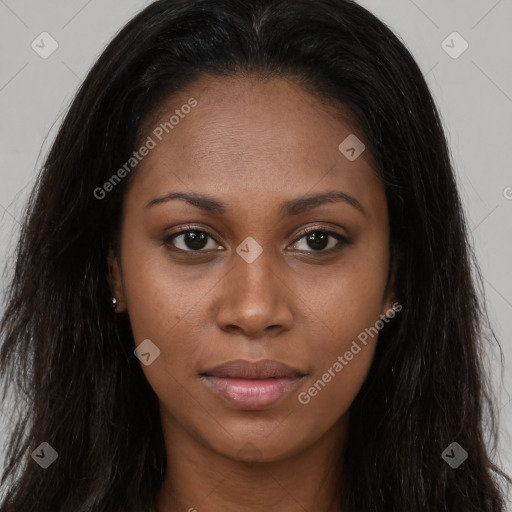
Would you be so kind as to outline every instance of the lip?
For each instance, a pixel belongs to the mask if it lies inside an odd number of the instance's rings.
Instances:
[[[234,408],[242,410],[259,410],[267,408],[273,405],[296,388],[306,373],[280,362],[271,360],[265,360],[254,362],[238,359],[211,368],[200,374],[203,381],[212,391],[223,399],[226,403]]]

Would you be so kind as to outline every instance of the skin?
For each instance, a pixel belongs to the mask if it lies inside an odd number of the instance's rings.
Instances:
[[[348,349],[360,333],[388,314],[394,298],[391,287],[387,287],[389,268],[389,228],[385,191],[374,170],[369,150],[351,162],[337,148],[350,133],[364,141],[364,137],[347,115],[286,79],[204,77],[165,102],[150,124],[146,137],[192,97],[199,103],[139,164],[125,196],[120,255],[110,254],[112,294],[118,299],[118,312],[127,310],[137,345],[148,338],[160,349],[160,356],[142,369],[159,399],[168,463],[164,484],[157,497],[158,512],[196,511],[255,511],[301,511],[330,512],[340,510],[336,497],[334,464],[342,457],[350,406],[364,382],[374,354],[377,337],[369,338],[368,344],[307,404],[300,404],[298,394],[309,389]],[[237,410],[212,393],[199,376],[205,369],[238,358],[250,360],[274,359],[307,373],[298,388],[265,410]],[[363,206],[364,213],[346,201],[323,202],[301,213],[283,215],[280,208],[283,202],[334,190],[349,194]],[[225,203],[226,213],[206,212],[180,198],[146,206],[153,200],[177,191],[205,194]],[[299,230],[311,226],[318,232],[332,231],[351,240],[337,251],[326,252],[339,243],[331,236],[324,248],[316,249]],[[211,234],[201,250],[186,244],[185,236],[165,238],[189,226]],[[263,250],[251,264],[244,260],[235,250],[250,235]]]

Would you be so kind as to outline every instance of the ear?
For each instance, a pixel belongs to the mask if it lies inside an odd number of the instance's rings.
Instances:
[[[393,318],[396,314],[398,312],[402,309],[402,306],[396,298],[394,292],[390,290],[386,295],[383,302],[381,314],[385,317],[389,318]]]
[[[396,274],[397,274],[398,258],[395,258],[391,265],[390,272],[383,299],[382,305],[382,309],[381,314],[388,318],[392,318],[402,309],[402,305],[399,302],[395,292]]]
[[[114,253],[113,249],[110,249],[107,260],[108,266],[108,281],[112,296],[117,299],[117,303],[116,312],[121,312],[127,310],[123,281],[118,258]]]

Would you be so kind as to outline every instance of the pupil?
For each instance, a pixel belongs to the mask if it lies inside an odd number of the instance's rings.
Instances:
[[[185,242],[188,247],[192,249],[202,249],[206,244],[207,236],[205,233],[193,231],[190,231],[185,234]]]
[[[205,233],[194,231],[190,231],[185,234],[185,242],[188,247],[192,249],[203,249],[207,240],[207,236]],[[312,249],[319,250],[323,249],[327,246],[328,240],[328,234],[320,232],[311,233],[307,236],[308,244]]]
[[[318,232],[316,233],[310,233],[307,238],[308,244],[312,249],[318,249],[316,250],[324,249],[327,245],[328,239],[328,235],[325,233]]]

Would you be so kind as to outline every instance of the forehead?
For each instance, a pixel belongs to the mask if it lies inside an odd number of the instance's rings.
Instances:
[[[315,96],[289,80],[278,78],[264,80],[254,77],[214,77],[205,75],[179,93],[168,98],[146,124],[142,141],[149,137],[156,143],[139,165],[134,181],[134,187],[153,193],[169,192],[173,189],[191,189],[230,198],[234,201],[244,197],[253,200],[283,197],[286,192],[296,196],[337,186],[350,194],[358,194],[362,201],[370,202],[375,194],[382,194],[382,186],[376,175],[371,156],[366,150],[354,161],[349,160],[339,149],[340,144],[350,136],[364,142],[364,137],[350,115],[335,104]],[[195,103],[193,108],[183,107]]]

